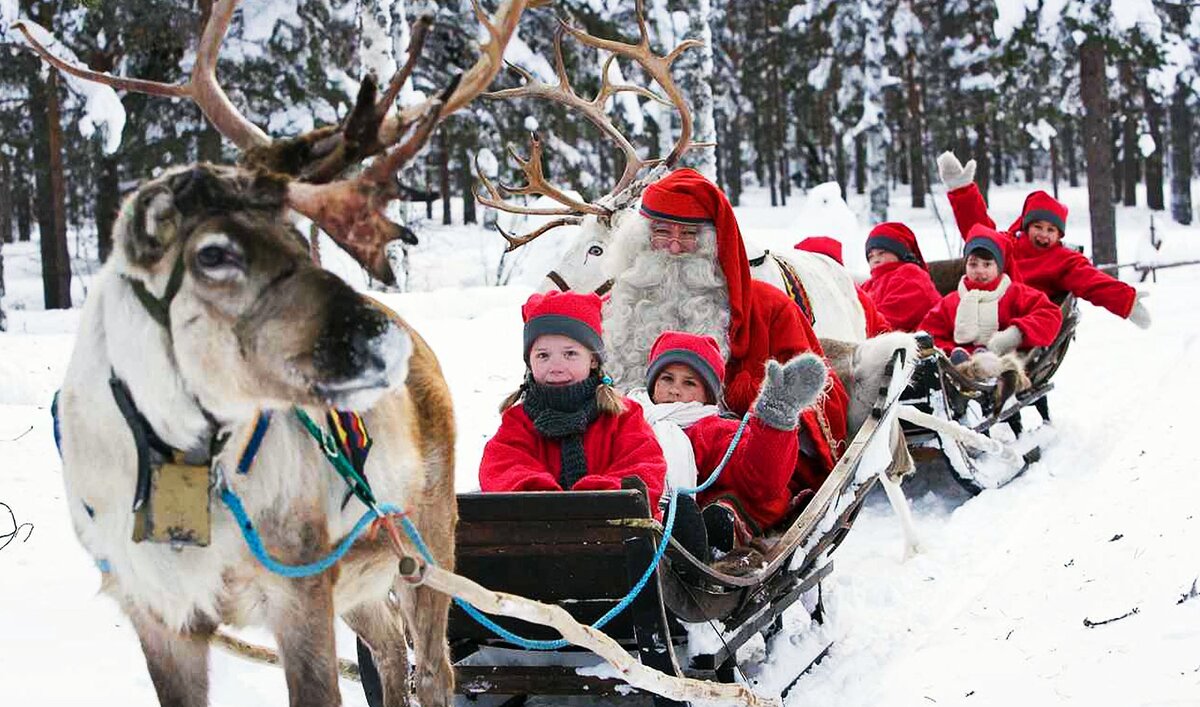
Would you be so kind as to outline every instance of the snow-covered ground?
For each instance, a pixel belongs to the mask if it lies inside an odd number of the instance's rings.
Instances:
[[[925,550],[902,563],[900,530],[882,496],[871,499],[836,557],[824,595],[831,617],[821,636],[837,640],[826,659],[796,685],[787,703],[855,705],[1002,704],[1200,705],[1200,597],[1183,600],[1200,576],[1200,479],[1189,411],[1200,397],[1199,269],[1160,271],[1157,283],[1138,285],[1152,293],[1153,328],[1144,332],[1089,305],[1050,402],[1056,434],[1039,462],[1013,484],[970,500],[944,479],[913,479],[907,483]],[[14,515],[1,506],[0,563],[0,705],[156,705],[134,632],[110,600],[97,596],[98,572],[76,542],[68,520],[47,407],[70,354],[79,311],[42,312],[35,244],[5,245],[10,332],[0,334],[0,499]],[[453,393],[459,423],[458,486],[472,489],[482,445],[498,423],[497,404],[521,376],[519,305],[531,290],[528,282],[493,289],[501,239],[480,228],[434,228],[411,255],[412,286],[428,291],[380,296],[412,322],[437,352]],[[844,239],[849,265],[859,270],[865,227],[841,201],[819,191],[772,210],[761,192],[752,192],[738,211],[743,230],[782,250],[806,235],[835,235]],[[213,652],[211,703],[216,706],[284,704],[285,689],[280,671]],[[960,243],[943,196],[938,197],[946,235],[933,214],[895,203],[892,217],[914,226],[927,259],[942,258]],[[796,623],[746,671],[768,679],[783,674],[815,643],[805,621]],[[1143,209],[1118,209],[1121,262],[1148,258],[1149,214]],[[1180,228],[1156,215],[1163,261],[1196,258],[1200,228]],[[1086,192],[1073,188],[1062,195],[1071,208],[1068,239],[1087,245]],[[1016,215],[1027,188],[994,189],[993,212],[1004,225]],[[343,683],[345,705],[365,705],[357,685]],[[77,263],[79,299],[87,286],[88,263]],[[335,269],[351,273],[330,246],[324,254]],[[550,260],[561,242],[547,242],[536,259]],[[343,655],[353,657],[352,638],[339,635]],[[11,540],[5,536],[22,523],[32,523]]]

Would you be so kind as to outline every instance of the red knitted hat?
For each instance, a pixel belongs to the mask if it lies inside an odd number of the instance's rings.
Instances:
[[[794,246],[795,249],[805,251],[817,253],[824,255],[843,265],[842,248],[841,242],[833,238],[826,236],[814,236],[805,238]]]
[[[704,382],[708,390],[710,400],[717,401],[720,397],[725,371],[725,365],[717,341],[711,336],[694,334],[676,331],[665,331],[654,342],[649,357],[649,366],[647,371],[646,386],[651,392],[660,373],[668,366],[674,363],[684,364],[694,370]]]
[[[1061,233],[1065,234],[1065,226],[1069,208],[1044,191],[1039,190],[1028,195],[1023,206],[1019,228],[1023,231],[1033,222],[1041,220],[1047,221],[1057,227]],[[1009,229],[1015,232],[1016,228]]]
[[[896,254],[902,261],[915,263],[927,270],[927,266],[920,251],[914,232],[905,224],[898,222],[885,222],[877,225],[872,229],[865,244],[865,252],[875,249],[882,249]]]
[[[691,223],[713,222],[716,230],[717,259],[725,279],[729,298],[730,315],[729,336],[730,357],[736,359],[744,358],[749,348],[750,335],[749,316],[751,309],[751,281],[749,265],[744,245],[732,206],[718,187],[694,169],[680,168],[647,187],[642,196],[642,214],[649,218]]]
[[[578,341],[594,353],[603,357],[601,301],[597,294],[551,291],[533,294],[522,307],[522,315],[524,323],[524,359],[528,364],[531,347],[538,337],[546,335],[563,335]]]
[[[963,250],[964,256],[969,255],[975,250],[983,250],[991,254],[996,261],[1001,271],[1009,275],[1011,279],[1016,279],[1011,267],[1013,260],[1010,256],[1010,239],[1008,235],[997,231],[981,224],[975,224],[969,232]]]

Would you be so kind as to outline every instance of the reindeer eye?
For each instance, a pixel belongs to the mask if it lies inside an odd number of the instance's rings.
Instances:
[[[245,267],[240,253],[224,245],[210,244],[202,247],[195,253],[195,263],[204,270],[212,270],[224,268],[234,268],[240,270]]]
[[[599,245],[593,245],[588,249],[587,254],[590,256],[597,257],[603,254],[603,248]]]

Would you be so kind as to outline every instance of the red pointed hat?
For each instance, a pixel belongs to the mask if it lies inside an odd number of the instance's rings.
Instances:
[[[794,245],[794,249],[822,254],[832,259],[838,263],[844,265],[842,254],[842,246],[841,242],[833,238],[826,236],[812,236],[804,239]]]
[[[744,358],[749,348],[750,335],[749,316],[751,309],[751,280],[748,259],[733,209],[723,192],[714,184],[695,170],[681,167],[646,188],[642,197],[641,213],[649,218],[692,223],[712,222],[716,230],[717,259],[726,281],[730,308],[729,345],[731,359]]]
[[[875,249],[882,249],[893,253],[904,262],[914,262],[924,269],[928,269],[926,263],[920,250],[914,232],[906,225],[900,222],[885,222],[877,225],[871,230],[865,244],[865,252]]]
[[[655,341],[650,351],[646,382],[646,386],[651,392],[660,373],[668,366],[674,363],[684,364],[694,370],[705,383],[711,400],[716,401],[720,398],[725,371],[725,365],[717,341],[711,336],[668,330],[662,333]]]
[[[975,250],[983,250],[991,254],[998,264],[1001,271],[1009,275],[1012,280],[1017,279],[1014,269],[1014,260],[1011,256],[1011,238],[1005,233],[999,232],[982,224],[975,224],[968,233],[963,252],[965,257]]]
[[[538,337],[546,335],[562,335],[578,341],[594,353],[603,357],[601,298],[592,293],[586,293],[552,291],[533,294],[522,307],[522,315],[525,326],[523,340],[524,359],[528,364],[531,347]]]
[[[1065,235],[1065,228],[1068,212],[1068,208],[1045,191],[1039,190],[1028,195],[1023,206],[1021,216],[1008,231],[1015,232],[1019,230],[1024,231],[1030,223],[1041,220],[1047,221],[1057,227],[1061,233]]]

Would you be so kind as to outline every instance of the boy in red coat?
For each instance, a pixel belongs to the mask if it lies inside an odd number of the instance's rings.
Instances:
[[[865,244],[867,260],[871,268],[871,277],[863,285],[863,289],[871,298],[882,315],[895,330],[909,332],[916,331],[927,312],[942,299],[933,283],[913,232],[901,222],[886,222],[876,225],[871,231]]]
[[[947,295],[930,311],[920,326],[933,337],[936,345],[951,355],[953,362],[959,363],[975,352],[985,349],[999,356],[1013,351],[1051,344],[1063,322],[1061,311],[1041,292],[1012,278],[1005,270],[1011,265],[1009,237],[983,225],[977,225],[970,230],[966,245],[966,273],[960,281],[957,291]]]
[[[893,330],[890,324],[880,312],[870,297],[861,286],[856,283],[855,288],[860,305],[863,309],[866,325],[866,337],[871,338]],[[833,238],[825,236],[811,236],[803,239],[794,245],[794,249],[821,254],[844,266],[841,242]]]
[[[1081,253],[1060,244],[1064,235],[1068,208],[1042,190],[1027,195],[1020,217],[1009,228],[1008,232],[1013,238],[1013,253],[1020,280],[1054,298],[1069,292],[1128,320],[1143,329],[1148,328],[1151,322],[1150,314],[1140,300],[1144,293],[1139,293],[1131,286],[1099,270]],[[950,151],[938,157],[939,174],[948,191],[948,196],[961,233],[966,237],[974,225],[981,224],[994,229],[996,225],[987,212],[987,206],[974,182],[975,162],[971,159],[964,167]]]
[[[667,469],[663,454],[639,407],[614,391],[602,370],[601,301],[597,295],[569,292],[534,293],[521,309],[524,321],[524,356],[527,367],[525,383],[503,403],[500,427],[484,449],[479,472],[480,489],[486,492],[513,491],[620,490],[623,477],[636,476],[646,483],[651,507],[657,511]]]
[[[826,365],[817,355],[803,354],[782,365],[774,361],[768,363],[767,374],[754,404],[753,414],[719,478],[697,498],[704,510],[709,542],[727,553],[736,540],[740,545],[778,524],[790,509],[798,491],[807,489],[802,482],[793,483],[798,468],[813,461],[799,454],[798,427],[800,413],[818,400],[828,379]],[[725,367],[715,338],[668,330],[653,343],[645,390],[634,391],[630,396],[642,405],[668,461],[668,476],[676,486],[690,487],[704,481],[720,464],[741,425],[739,420],[718,415]],[[811,469],[799,478],[815,476]]]

